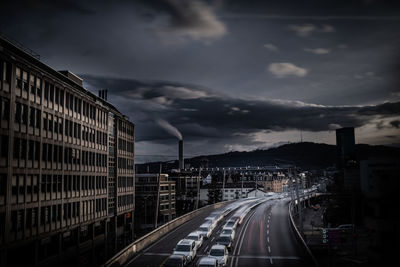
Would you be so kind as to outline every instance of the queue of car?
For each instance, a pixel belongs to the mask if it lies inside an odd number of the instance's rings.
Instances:
[[[233,208],[226,208],[221,211],[212,212],[209,216],[204,219],[204,221],[196,231],[192,232],[183,239],[179,241],[173,251],[173,253],[167,260],[164,265],[166,267],[170,267],[185,266],[191,263],[195,259],[197,252],[203,244],[204,240],[210,238],[213,231],[218,225],[219,221],[223,219],[225,215],[238,207],[236,206]],[[234,214],[224,225],[220,234],[216,240],[216,244],[212,246],[207,256],[200,258],[197,267],[213,267],[226,266],[227,264],[229,251],[231,250],[235,235],[235,231],[237,227],[243,220],[250,209],[246,206],[241,206]]]

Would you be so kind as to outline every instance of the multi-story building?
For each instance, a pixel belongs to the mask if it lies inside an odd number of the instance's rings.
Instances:
[[[169,180],[175,181],[176,187],[176,211],[178,215],[182,215],[192,211],[196,209],[198,194],[199,189],[201,180],[202,180],[201,176],[198,172],[194,172],[186,170],[181,170],[177,172],[169,172]]]
[[[119,246],[132,239],[134,204],[134,124],[105,99],[97,96],[83,87],[82,79],[68,71],[56,71],[19,47],[0,37],[0,164],[0,265],[5,266],[21,265],[26,266],[51,265],[57,263],[99,264]]]
[[[135,215],[137,228],[144,229],[150,229],[154,228],[158,225],[166,223],[176,218],[175,206],[176,200],[175,185],[175,181],[170,181],[167,174],[149,173],[151,174],[136,174],[136,180],[135,184],[136,188],[136,203],[137,209]]]
[[[218,201],[228,201],[243,198],[248,198],[248,193],[258,188],[262,189],[263,188],[261,184],[257,183],[257,185],[253,182],[244,182],[242,183],[226,183],[224,187],[222,183],[219,183],[202,185],[200,191],[200,202],[204,205],[213,203],[214,199],[210,199],[210,193],[213,193],[212,190],[218,191],[218,196],[219,194]],[[211,197],[212,198],[215,196]]]

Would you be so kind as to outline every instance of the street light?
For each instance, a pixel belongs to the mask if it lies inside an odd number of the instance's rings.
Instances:
[[[299,192],[298,180],[297,175],[295,162],[287,160],[278,159],[274,159],[276,160],[290,163],[290,165],[288,167],[288,173],[290,186],[291,188],[290,193],[291,191],[291,200],[293,203],[292,186],[292,180],[290,176],[291,172],[290,173],[290,168],[293,168],[294,172],[295,184],[296,199],[296,203],[294,203],[298,205],[299,216],[300,224],[300,231],[303,232],[303,225],[302,210],[301,203],[300,199]]]

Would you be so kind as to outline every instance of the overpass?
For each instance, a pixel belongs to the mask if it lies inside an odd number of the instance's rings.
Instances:
[[[236,210],[247,206],[249,210],[244,218],[242,223],[237,227],[234,241],[229,255],[227,267],[248,266],[314,266],[312,258],[293,227],[289,214],[289,207],[290,199],[281,194],[276,196],[267,198],[254,200],[220,204],[220,207],[209,206],[202,209],[194,216],[156,239],[147,246],[133,254],[129,257],[125,257],[123,261],[118,260],[118,254],[105,264],[108,266],[162,266],[172,252],[178,241],[184,238],[191,232],[196,230],[210,213],[216,210],[221,210],[233,207],[218,224],[210,236],[197,251],[197,255],[194,261],[188,266],[196,266],[201,257],[207,255],[212,245],[216,244],[216,240],[227,220],[233,216]]]

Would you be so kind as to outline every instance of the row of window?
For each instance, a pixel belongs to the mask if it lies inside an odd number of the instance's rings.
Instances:
[[[134,142],[132,142],[119,138],[118,141],[118,149],[124,151],[131,153],[135,152],[134,151]]]
[[[107,177],[105,176],[56,175],[46,174],[42,174],[40,182],[40,200],[45,200],[68,199],[73,197],[103,195],[107,193]],[[36,202],[38,201],[39,189],[39,174],[21,174],[12,176],[11,204],[17,204]],[[0,190],[0,205],[5,205],[6,183],[7,179],[6,174],[0,174],[0,184],[2,187]]]
[[[65,118],[65,127],[63,127],[64,123],[64,119],[56,115],[47,112],[43,112],[43,136],[49,138],[53,138],[53,133],[62,135],[64,133],[65,136],[73,137],[77,139],[105,146],[107,145],[107,133],[85,126],[81,126],[81,124]],[[28,106],[17,101],[15,102],[15,116],[14,121],[18,124],[27,125],[29,116],[29,126],[40,129],[41,119],[41,111],[33,107],[28,108]],[[8,99],[3,102],[1,102],[2,114],[4,108],[4,118],[8,119],[9,113],[5,110],[9,109]],[[18,131],[26,132],[26,128],[23,130],[18,127]],[[36,134],[40,136],[40,131]]]
[[[42,168],[46,168],[61,169],[62,167],[61,163],[68,164],[97,167],[107,167],[107,155],[99,153],[82,150],[69,147],[65,147],[54,144],[42,143],[42,159],[43,163]],[[14,158],[16,167],[22,167],[35,168],[39,167],[32,162],[28,163],[26,159],[33,161],[39,161],[40,157],[40,141],[28,140],[22,138],[14,137],[13,152],[13,160]],[[8,151],[8,138],[2,138],[2,149]],[[50,164],[52,163],[56,164],[53,166]]]
[[[175,203],[171,203],[171,205],[169,204],[161,204],[160,207],[160,211],[167,210],[169,210],[171,206],[171,209],[175,209]]]
[[[122,207],[129,208],[129,206],[133,205],[134,201],[134,199],[133,194],[130,194],[126,195],[118,196],[118,208],[124,208]]]
[[[121,157],[118,157],[118,167],[119,169],[130,170],[132,171],[134,168],[134,160]]]
[[[39,208],[31,208],[11,211],[11,232],[17,232],[24,231],[24,222],[26,229],[34,228],[38,226],[43,226],[48,225],[51,223],[59,223],[60,226],[62,221],[65,226],[68,219],[80,219],[82,222],[95,217],[101,217],[106,214],[107,204],[107,198],[100,198],[102,199],[88,200],[84,201],[44,206],[40,207],[40,222],[39,219]]]
[[[134,185],[134,179],[135,178],[131,177],[118,176],[118,191],[120,192],[131,191],[133,189]]]
[[[9,84],[11,83],[11,63],[1,60],[0,61],[0,90],[3,90],[2,82]]]
[[[160,195],[160,201],[162,201],[175,200],[175,194],[170,194],[172,195],[166,194],[168,195]]]
[[[63,114],[65,106],[65,113],[71,116],[73,111],[78,119],[82,119],[90,123],[95,124],[103,128],[106,128],[108,123],[107,112],[97,108],[93,105],[77,96],[46,80],[44,81],[43,96],[43,104],[42,101],[42,81],[43,80],[31,73],[30,74],[17,66],[16,69],[16,85],[15,92],[16,96],[27,99],[30,92],[30,100],[39,104],[42,104],[49,109],[55,110]],[[92,120],[90,121],[85,119],[87,118]]]
[[[118,131],[120,135],[120,136],[130,138],[128,139],[133,139],[134,133],[134,126],[131,124],[127,122],[120,120],[119,119],[118,126]]]

